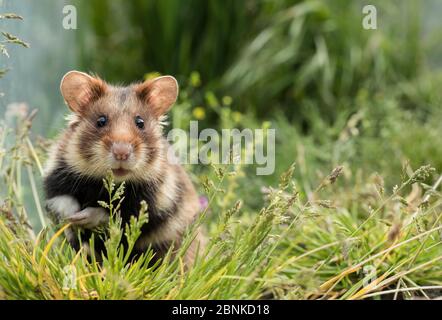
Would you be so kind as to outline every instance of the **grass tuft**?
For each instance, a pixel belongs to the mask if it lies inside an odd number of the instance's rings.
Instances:
[[[0,212],[0,294],[3,299],[255,299],[267,298],[341,299],[434,297],[440,295],[442,283],[441,252],[441,216],[442,195],[437,189],[441,179],[435,176],[435,169],[426,165],[404,175],[402,182],[389,193],[385,188],[382,178],[378,175],[352,185],[344,167],[338,166],[322,178],[313,192],[307,195],[294,178],[296,172],[294,164],[282,174],[276,186],[267,188],[262,197],[262,209],[255,211],[237,196],[244,167],[215,166],[203,179],[208,205],[198,222],[187,232],[182,249],[171,248],[163,261],[149,266],[154,254],[150,249],[137,261],[128,264],[129,255],[144,223],[148,223],[147,204],[143,205],[138,217],[122,229],[119,211],[125,184],[115,185],[111,174],[102,181],[109,194],[109,200],[98,204],[110,211],[109,231],[102,233],[108,254],[99,257],[92,253],[89,259],[86,246],[76,253],[63,238],[63,232],[69,225],[58,226],[31,227],[29,213],[39,206],[41,194],[39,188],[30,188],[35,205],[25,204],[23,196],[25,190],[23,172],[38,181],[44,148],[33,145],[28,135],[30,126],[14,131],[3,127],[3,147],[8,148],[0,156],[0,176],[9,188],[2,188],[2,204]],[[211,238],[207,247],[189,271],[184,268],[183,257],[195,234],[196,227],[202,224]],[[128,249],[124,251],[120,241],[124,235],[128,240]],[[429,191],[414,195],[416,189]],[[429,187],[424,183],[435,180]]]

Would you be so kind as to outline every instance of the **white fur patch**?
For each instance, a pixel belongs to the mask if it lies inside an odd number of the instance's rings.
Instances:
[[[99,207],[86,207],[86,208],[68,217],[67,220],[77,226],[88,229],[92,229],[105,224],[109,223],[109,215],[107,211],[103,208]]]
[[[67,195],[63,195],[61,196],[57,196],[50,199],[46,201],[46,203],[49,209],[57,214],[60,219],[66,219],[74,214],[80,210],[80,206],[77,200],[71,196]]]
[[[43,170],[43,174],[44,176],[48,176],[55,168],[57,164],[58,149],[59,147],[58,142],[54,142],[50,147],[48,154],[49,155],[44,166]]]
[[[166,171],[165,179],[158,191],[156,198],[157,205],[159,209],[166,209],[170,208],[173,204],[176,197],[177,191],[177,178],[176,173],[172,171]]]

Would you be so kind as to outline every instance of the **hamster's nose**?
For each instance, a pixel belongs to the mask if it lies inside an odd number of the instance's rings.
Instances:
[[[131,144],[122,142],[114,142],[112,146],[111,151],[115,159],[120,161],[124,161],[128,160],[133,150]]]

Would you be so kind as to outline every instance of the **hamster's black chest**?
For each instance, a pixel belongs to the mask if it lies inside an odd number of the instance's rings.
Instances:
[[[82,176],[76,173],[64,163],[60,163],[57,168],[45,179],[44,184],[47,199],[57,196],[64,195],[70,195],[76,199],[80,204],[81,209],[88,207],[99,207],[98,201],[109,202],[109,193],[105,188],[102,179],[92,177]],[[166,212],[162,212],[157,209],[156,202],[156,197],[158,190],[158,185],[152,182],[131,182],[129,181],[125,183],[123,196],[124,198],[121,203],[120,210],[123,226],[130,221],[130,216],[138,216],[141,205],[141,201],[145,201],[148,206],[149,222],[142,227],[143,235],[146,235],[157,228],[167,220],[172,215],[174,210],[170,210]]]
[[[138,216],[141,208],[141,202],[144,201],[147,203],[149,219],[148,223],[142,228],[143,235],[146,235],[157,228],[167,219],[168,215],[157,210],[156,203],[156,187],[149,184],[132,183],[125,183],[123,195],[121,197],[119,213],[121,215],[123,226],[130,221],[131,216]],[[109,202],[110,195],[104,187],[102,181],[101,183],[89,181],[89,183],[85,183],[82,187],[78,189],[71,195],[79,201],[81,209],[88,207],[99,207],[99,201]],[[116,184],[116,188],[120,187]],[[120,200],[116,200],[118,203]]]

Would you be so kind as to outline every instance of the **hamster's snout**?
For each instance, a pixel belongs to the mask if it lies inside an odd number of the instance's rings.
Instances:
[[[111,151],[113,156],[115,160],[120,161],[127,161],[130,157],[133,152],[133,147],[131,144],[123,142],[115,142],[112,144]]]

